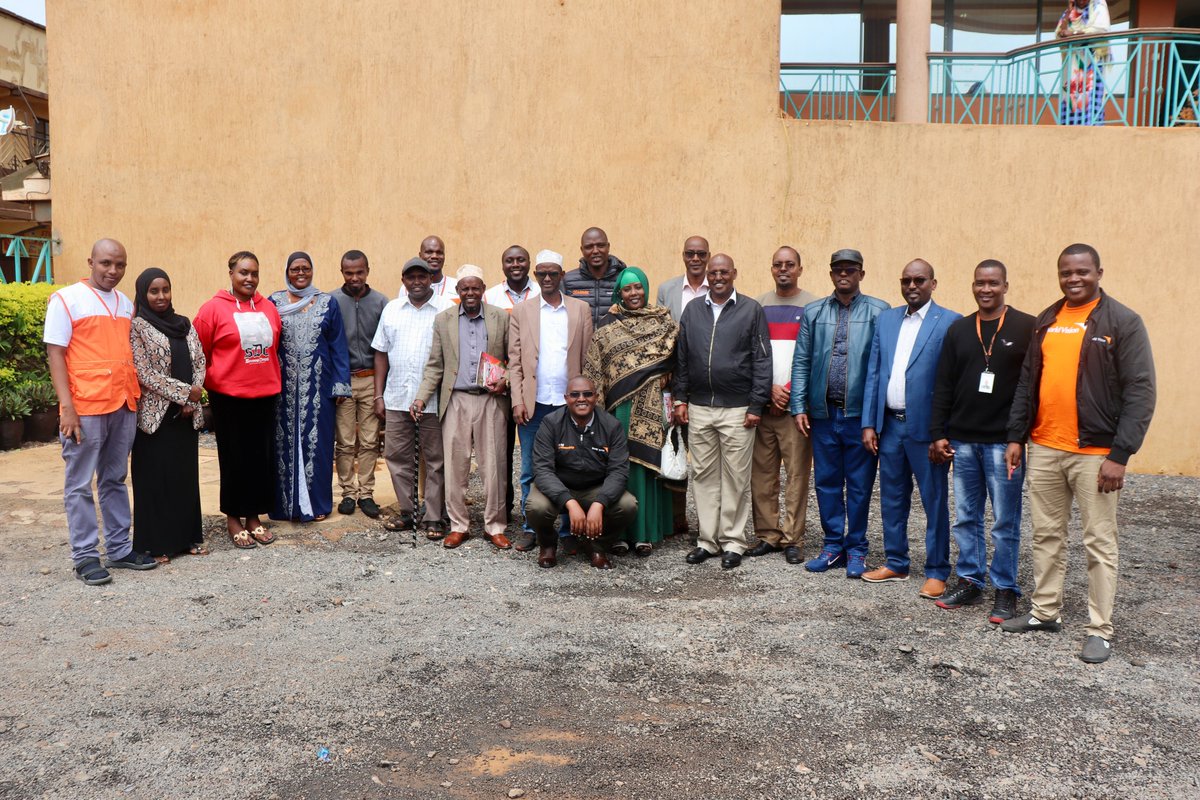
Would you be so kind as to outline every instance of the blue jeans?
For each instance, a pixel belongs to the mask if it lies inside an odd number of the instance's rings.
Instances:
[[[862,444],[861,417],[846,417],[842,409],[830,407],[828,420],[810,417],[815,492],[824,535],[823,550],[866,557],[868,551],[867,524],[871,496],[876,474],[877,460]]]
[[[879,438],[880,506],[887,568],[897,573],[908,574],[910,570],[908,527],[914,477],[927,518],[925,538],[926,555],[924,575],[927,579],[946,580],[950,574],[949,553],[948,478],[949,464],[936,465],[930,462],[928,432],[910,431],[907,421],[887,415]]]
[[[993,514],[992,541],[994,550],[990,570],[993,587],[1020,593],[1017,583],[1024,463],[1009,478],[1005,461],[1006,443],[971,443],[952,440],[951,445],[954,450],[955,523],[953,533],[959,549],[957,572],[960,578],[980,587],[985,586],[988,569],[984,519],[986,502],[990,496]]]
[[[523,528],[525,532],[534,533],[525,516],[527,500],[533,483],[533,448],[536,435],[542,421],[546,416],[562,406],[536,403],[533,415],[525,424],[516,426],[518,438],[520,444],[521,462],[520,486],[521,492],[521,509],[523,520]],[[561,528],[569,533],[569,517],[564,514]]]

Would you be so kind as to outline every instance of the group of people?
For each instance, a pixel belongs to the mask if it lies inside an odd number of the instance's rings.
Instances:
[[[455,549],[472,535],[467,488],[473,453],[483,488],[482,535],[499,549],[537,550],[540,567],[578,551],[598,569],[612,568],[611,554],[649,555],[664,538],[686,528],[684,494],[690,482],[699,521],[689,565],[717,557],[726,570],[779,551],[788,563],[878,584],[910,579],[908,528],[914,480],[926,517],[922,596],[949,610],[980,604],[989,578],[995,593],[989,620],[1012,632],[1060,629],[1067,526],[1072,500],[1080,506],[1088,563],[1090,620],[1083,660],[1101,662],[1110,654],[1117,565],[1116,507],[1127,461],[1142,443],[1155,406],[1155,379],[1148,337],[1140,317],[1100,290],[1100,255],[1086,243],[1068,246],[1056,261],[1062,298],[1035,318],[1006,305],[1007,269],[997,260],[979,262],[971,282],[977,310],[965,317],[934,302],[935,268],[920,258],[902,268],[898,307],[860,291],[866,272],[861,252],[842,248],[830,258],[831,293],[821,298],[800,287],[801,256],[793,247],[780,247],[771,258],[772,289],[755,300],[738,294],[735,262],[695,235],[683,243],[683,274],[662,284],[653,298],[647,274],[612,255],[605,231],[591,227],[581,236],[579,266],[566,272],[562,254],[511,246],[500,257],[505,280],[487,289],[482,268],[468,264],[446,275],[444,241],[431,235],[403,266],[400,294],[391,300],[370,286],[368,257],[352,249],[340,261],[343,285],[329,294],[315,289],[312,258],[298,251],[285,262],[284,290],[261,296],[258,258],[244,250],[228,259],[229,281],[190,321],[173,310],[169,275],[153,268],[138,276],[134,303],[115,289],[127,266],[125,249],[108,238],[93,246],[89,278],[55,292],[47,309],[45,340],[60,402],[66,507],[76,576],[90,585],[110,581],[109,568],[149,569],[179,553],[204,554],[197,475],[197,434],[210,410],[220,465],[220,504],[233,545],[250,548],[275,540],[262,518],[315,521],[333,513],[333,468],[341,491],[338,513],[382,516],[372,494],[380,443],[399,509],[382,524],[391,531],[421,527],[426,537]],[[1022,486],[1027,479],[1032,510],[1034,591],[1029,613],[1017,615]],[[885,561],[868,568],[867,520],[877,474]],[[811,477],[824,537],[818,555],[801,557]],[[664,454],[687,441],[689,474],[666,474]],[[106,563],[101,563],[91,481],[94,474],[104,520]],[[518,441],[521,526],[508,538],[515,498],[513,459]],[[949,587],[951,532],[958,543],[957,582]],[[135,519],[123,485],[131,449]],[[990,565],[984,519],[989,498],[993,516]],[[953,464],[955,523],[950,525],[948,489]]]

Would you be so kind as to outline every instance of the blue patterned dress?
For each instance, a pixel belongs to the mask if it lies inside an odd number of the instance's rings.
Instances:
[[[322,292],[314,296],[312,304],[302,311],[283,317],[279,355],[281,364],[282,390],[276,416],[275,444],[276,462],[276,487],[271,519],[308,521],[331,513],[335,410],[335,398],[351,396],[348,351],[340,309],[330,294]],[[271,294],[270,300],[278,307],[290,303],[287,291]]]

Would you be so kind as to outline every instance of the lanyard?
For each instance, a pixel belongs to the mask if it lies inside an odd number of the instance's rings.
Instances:
[[[118,315],[111,310],[110,310],[106,302],[88,281],[84,281],[84,283],[95,296],[105,309],[111,319],[116,320]],[[118,312],[120,309],[120,297],[116,294],[114,289],[114,295]]]
[[[997,327],[988,345],[984,346],[981,329],[981,318],[976,314],[976,326],[977,336],[982,347],[985,359],[985,371],[990,371],[990,358],[992,354],[995,341],[1003,325],[1007,311],[1007,306],[1005,306],[1001,313]]]

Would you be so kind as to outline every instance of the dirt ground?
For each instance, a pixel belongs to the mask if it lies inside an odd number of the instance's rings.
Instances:
[[[88,588],[71,577],[59,488],[52,475],[31,475],[9,454],[0,456],[0,581],[0,798],[555,798],[1194,798],[1200,796],[1200,660],[1197,496],[1200,480],[1132,476],[1121,502],[1122,558],[1113,658],[1102,666],[1078,661],[1086,619],[1086,577],[1077,528],[1073,536],[1062,634],[1003,634],[985,620],[990,605],[950,612],[917,597],[918,581],[876,585],[806,572],[776,556],[748,560],[737,570],[683,563],[690,542],[674,538],[647,559],[624,558],[607,574],[574,559],[540,571],[532,554],[500,553],[476,537],[455,552],[384,531],[360,514],[306,527],[279,526],[280,543],[251,551],[234,550],[224,535],[211,536],[212,556],[183,558],[147,574],[118,572],[108,587]],[[812,504],[806,557],[817,551],[820,530]],[[877,513],[872,513],[872,566],[881,552]],[[1023,544],[1021,585],[1031,589],[1028,541]]]

